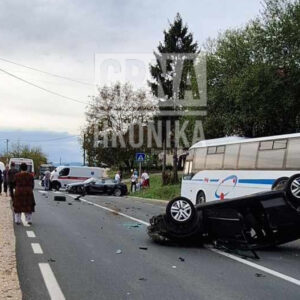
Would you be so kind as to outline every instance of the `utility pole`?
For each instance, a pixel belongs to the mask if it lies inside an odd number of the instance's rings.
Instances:
[[[85,166],[86,156],[85,143],[85,138],[86,140],[85,135],[84,133],[83,138],[83,166]]]
[[[7,154],[6,162],[8,165],[8,155],[9,151],[8,153],[8,147],[9,139],[6,139],[6,156]]]

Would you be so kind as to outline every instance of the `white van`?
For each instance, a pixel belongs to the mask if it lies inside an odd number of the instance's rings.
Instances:
[[[13,162],[15,163],[15,167],[18,171],[20,170],[20,166],[22,163],[26,163],[27,167],[27,171],[33,174],[34,176],[34,163],[32,159],[24,158],[11,158],[9,161],[9,168],[11,168],[12,161]]]
[[[103,177],[104,177],[104,170],[103,168],[95,167],[89,167],[69,166],[59,166],[51,173],[51,177],[50,179],[52,188],[58,190],[62,187],[66,187],[69,184],[77,182],[81,182],[86,180],[92,177],[99,179]]]

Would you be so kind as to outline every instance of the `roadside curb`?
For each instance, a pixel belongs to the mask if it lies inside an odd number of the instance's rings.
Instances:
[[[16,240],[14,232],[13,221],[13,216],[10,204],[10,198],[0,196],[0,263],[0,299],[9,299],[22,300],[22,293],[20,287],[16,264]]]
[[[131,196],[126,196],[126,198],[131,198],[133,199],[147,201],[157,203],[157,202],[160,203],[167,204],[169,200],[156,199],[152,198],[146,198]]]

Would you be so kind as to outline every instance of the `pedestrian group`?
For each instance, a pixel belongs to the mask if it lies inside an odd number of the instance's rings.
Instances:
[[[25,215],[26,222],[31,225],[32,223],[32,214],[35,210],[35,202],[33,190],[34,188],[34,176],[27,171],[27,166],[25,162],[20,165],[20,170],[17,170],[13,161],[10,168],[7,164],[3,173],[0,169],[0,195],[2,195],[2,183],[4,191],[6,198],[8,195],[8,190],[12,201],[12,205],[14,210],[14,220],[17,225],[21,224],[21,214],[24,213]]]

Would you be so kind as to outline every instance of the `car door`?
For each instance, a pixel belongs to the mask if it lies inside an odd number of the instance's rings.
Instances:
[[[93,188],[95,193],[105,193],[106,191],[105,180],[96,180],[94,184],[93,183]]]

